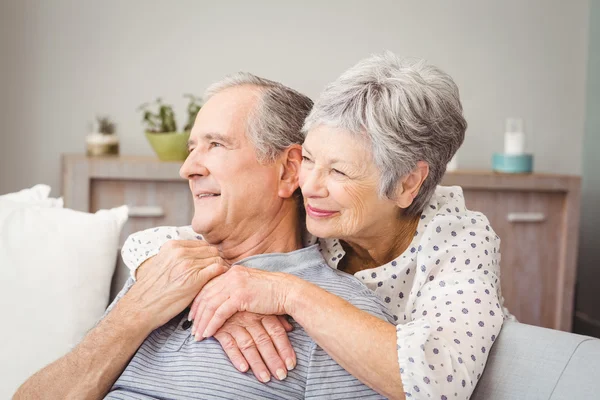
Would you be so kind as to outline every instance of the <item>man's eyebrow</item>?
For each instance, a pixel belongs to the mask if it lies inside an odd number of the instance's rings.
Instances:
[[[213,141],[215,140],[223,143],[224,144],[230,144],[228,145],[234,144],[234,142],[231,138],[216,132],[209,132],[204,134],[203,135],[202,133],[201,138],[207,141]]]
[[[236,143],[230,138],[226,136],[219,133],[211,132],[208,133],[202,134],[201,133],[200,138],[201,140],[210,141],[218,141],[226,145],[232,145]],[[188,150],[191,147],[196,145],[196,140],[192,139],[191,139],[187,141],[187,146]]]

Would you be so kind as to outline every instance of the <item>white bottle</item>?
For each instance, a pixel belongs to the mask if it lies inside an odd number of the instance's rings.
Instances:
[[[525,135],[523,131],[523,120],[520,118],[507,118],[505,127],[504,154],[507,155],[523,155],[525,152]]]

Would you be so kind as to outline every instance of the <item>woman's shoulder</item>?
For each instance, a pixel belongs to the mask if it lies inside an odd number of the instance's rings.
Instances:
[[[458,186],[438,186],[428,204],[422,212],[420,226],[423,231],[435,229],[436,233],[441,233],[444,224],[460,229],[450,231],[451,236],[465,235],[472,236],[471,229],[482,229],[496,236],[487,217],[483,213],[476,210],[471,210],[467,208],[462,188]]]
[[[439,186],[431,200],[423,212],[418,229],[418,238],[417,258],[442,264],[446,261],[453,265],[452,270],[461,269],[469,269],[473,267],[472,263],[477,267],[482,266],[497,267],[500,257],[500,239],[493,229],[488,219],[483,213],[473,210],[469,210],[466,206],[462,189],[458,186],[448,187]]]

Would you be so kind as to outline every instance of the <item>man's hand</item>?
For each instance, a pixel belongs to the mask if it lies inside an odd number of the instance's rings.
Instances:
[[[217,332],[214,337],[221,345],[235,367],[242,372],[246,372],[250,368],[258,380],[265,383],[269,381],[271,374],[281,380],[285,379],[287,372],[296,366],[296,356],[287,335],[293,328],[284,316],[278,316],[255,314],[247,312],[239,312],[230,318]]]
[[[156,256],[144,263],[144,270],[135,284],[121,301],[142,312],[154,328],[160,327],[188,306],[208,281],[229,270],[224,261],[219,255],[218,250],[204,241],[190,241],[178,240],[166,242]]]

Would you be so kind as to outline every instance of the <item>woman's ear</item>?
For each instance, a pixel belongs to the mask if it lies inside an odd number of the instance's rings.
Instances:
[[[423,161],[419,161],[414,169],[405,176],[397,188],[395,202],[401,208],[406,209],[411,205],[414,199],[418,194],[421,187],[424,181],[427,177],[429,173],[429,166],[427,162]]]
[[[282,198],[287,198],[291,197],[299,186],[299,177],[302,160],[302,148],[300,144],[295,144],[288,147],[281,156],[280,174],[278,195]]]

